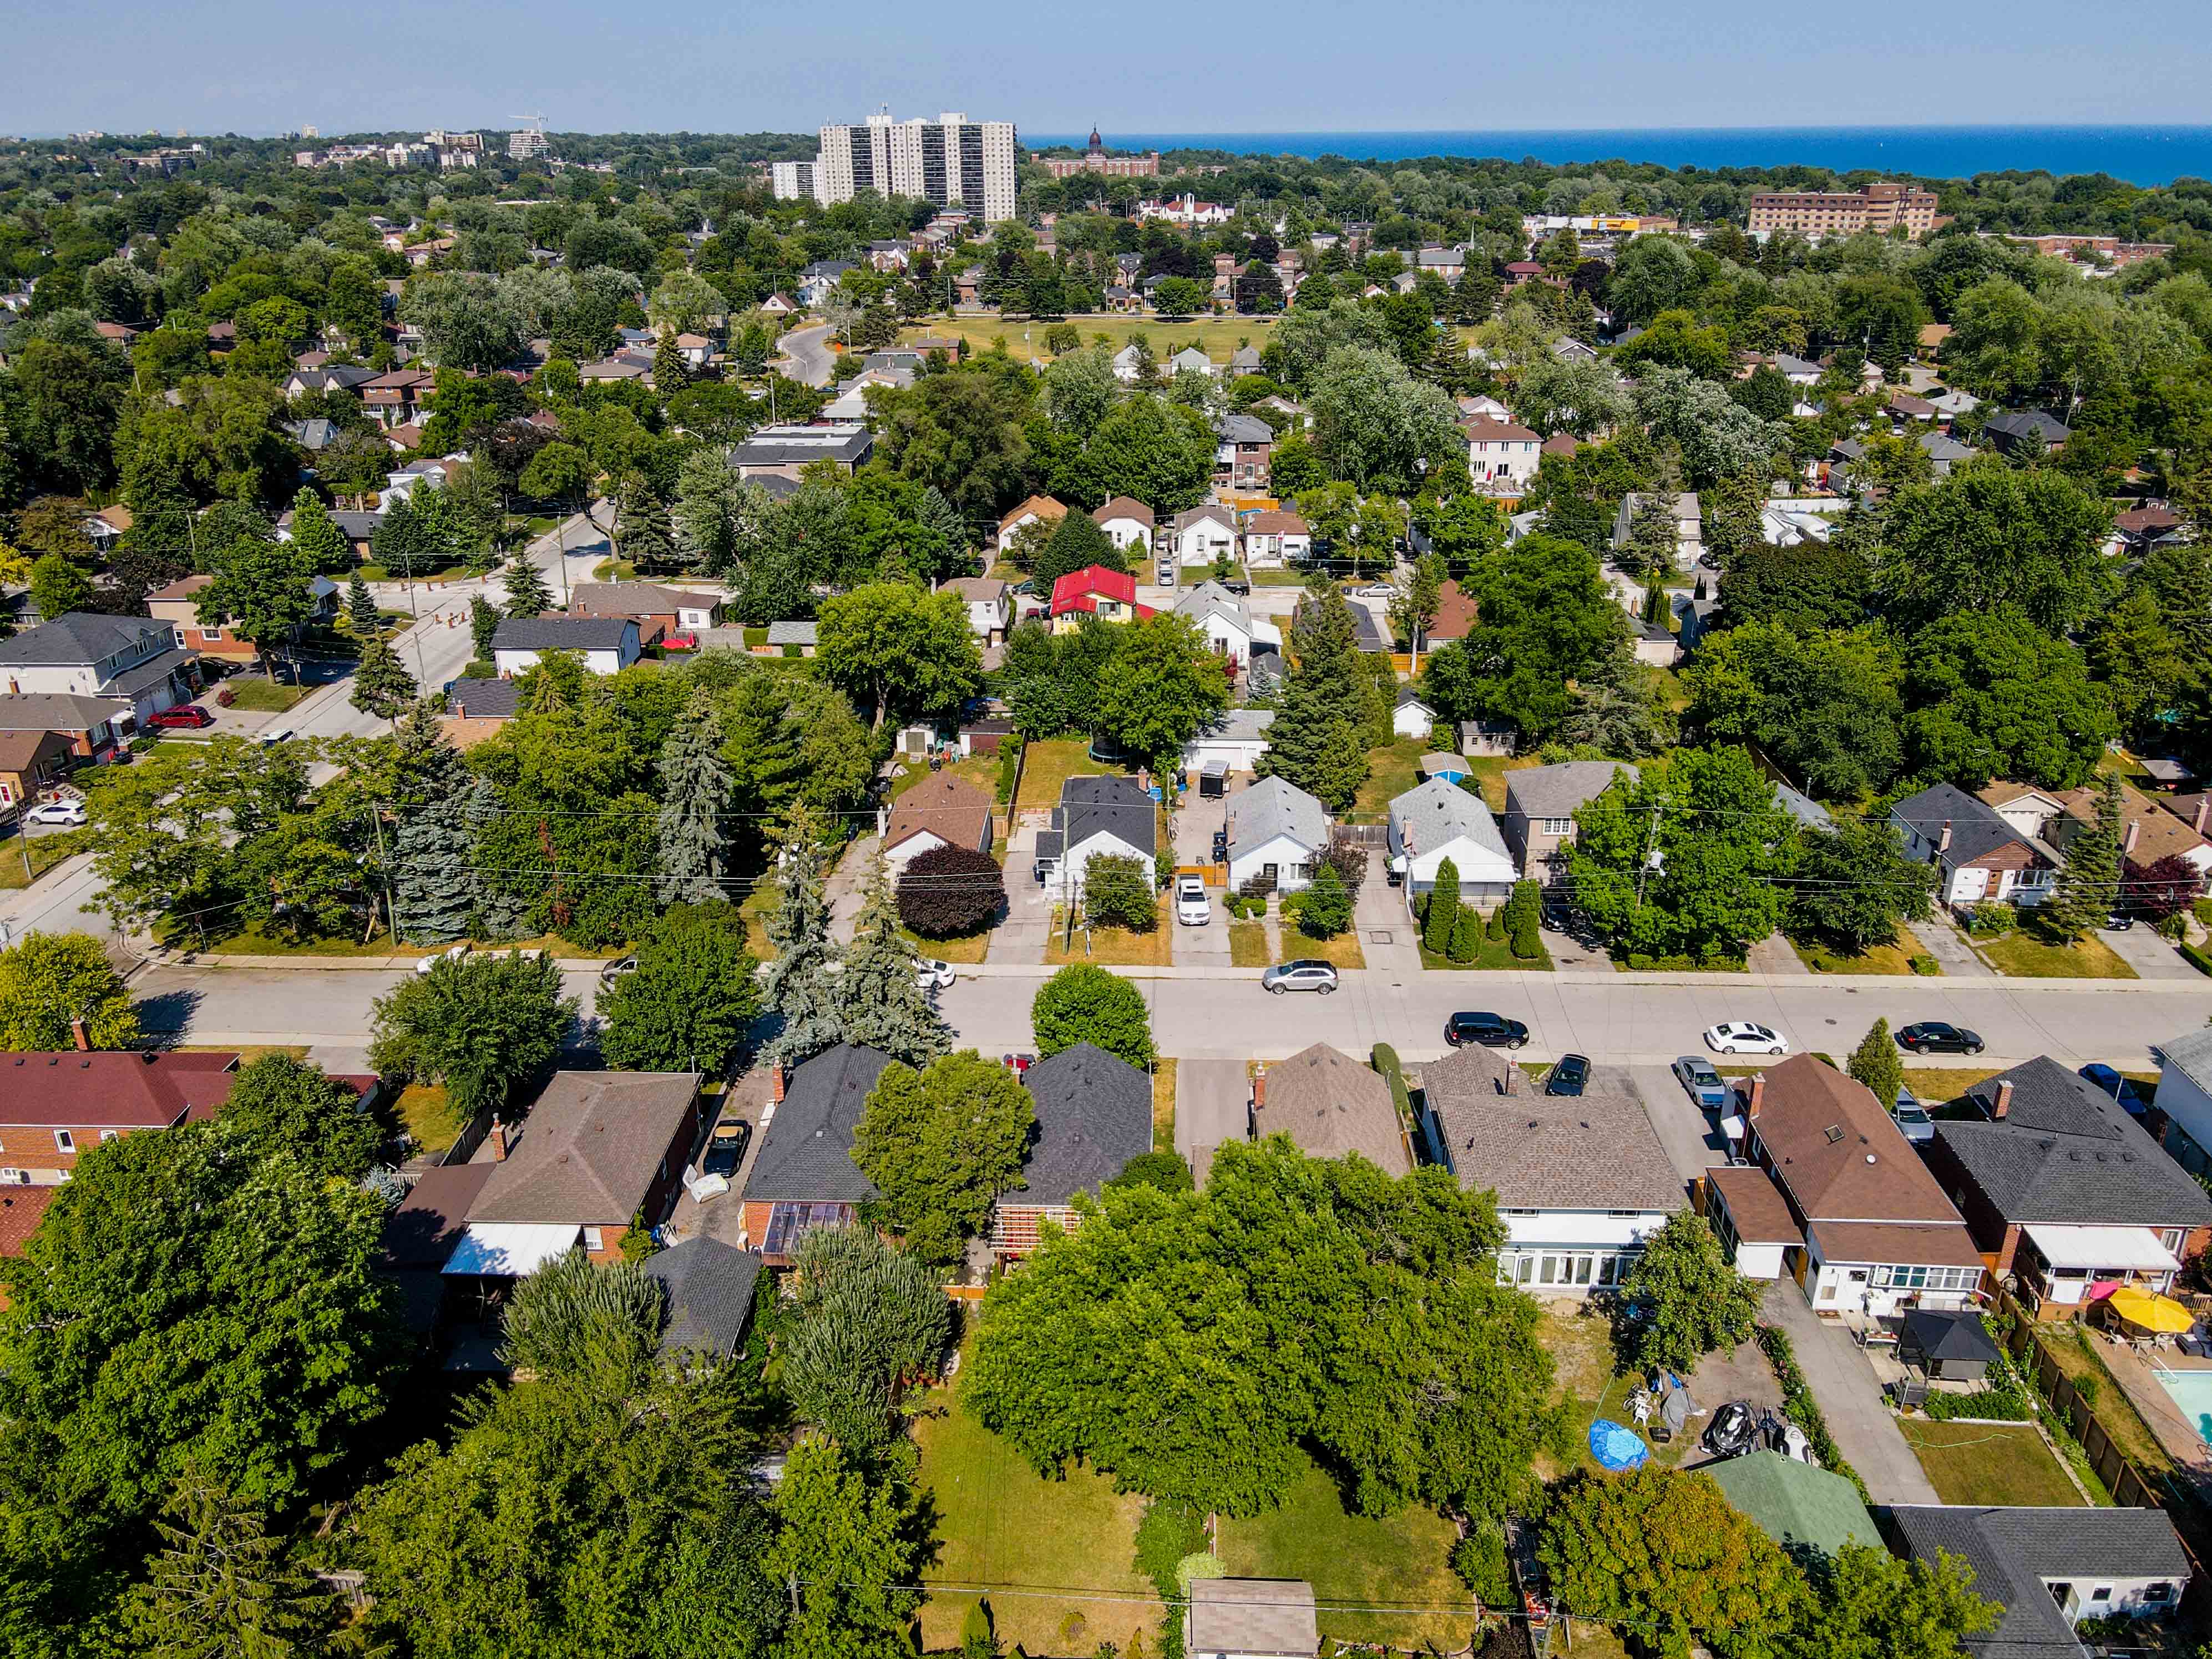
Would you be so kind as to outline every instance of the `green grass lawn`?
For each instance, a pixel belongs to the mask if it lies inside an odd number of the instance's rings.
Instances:
[[[210,940],[208,950],[234,955],[294,956],[316,957],[380,957],[404,953],[407,948],[395,944],[387,933],[380,931],[366,942],[349,936],[296,942],[268,935],[256,923]]]
[[[1525,961],[1512,955],[1508,939],[1490,939],[1486,928],[1481,937],[1479,951],[1474,960],[1459,963],[1431,952],[1424,945],[1419,946],[1424,969],[1471,971],[1552,971],[1554,965],[1540,941],[1540,956]]]
[[[443,1085],[410,1085],[398,1097],[395,1109],[401,1123],[423,1152],[441,1152],[454,1144],[465,1125],[465,1118],[452,1103]]]
[[[952,775],[973,785],[988,797],[995,799],[999,764],[997,756],[978,755],[946,765],[933,774],[927,763],[908,765],[893,781],[890,792],[893,800],[933,775]]]
[[[1474,1620],[1472,1598],[1447,1564],[1456,1534],[1451,1524],[1427,1508],[1412,1507],[1384,1520],[1348,1513],[1335,1485],[1320,1468],[1310,1464],[1280,1509],[1248,1520],[1221,1519],[1216,1547],[1231,1576],[1300,1578],[1310,1582],[1319,1600],[1436,1608],[1467,1608],[1465,1614],[1444,1611],[1407,1613],[1322,1611],[1321,1633],[1340,1641],[1387,1641],[1408,1649],[1432,1642],[1441,1650],[1465,1648]]]
[[[1045,811],[1060,801],[1062,787],[1067,778],[1077,775],[1119,774],[1127,769],[1090,757],[1087,743],[1080,739],[1052,739],[1033,742],[1027,745],[1018,807],[1021,811]]]
[[[2030,927],[2024,927],[1996,939],[1975,941],[1981,952],[1999,972],[2008,976],[2120,980],[2139,977],[2132,968],[2094,935],[2069,942],[2054,942]]]
[[[27,886],[61,861],[78,852],[90,850],[88,827],[27,837],[19,830],[4,844],[0,844],[0,890],[21,889]],[[30,864],[27,871],[25,860],[27,848]]]
[[[764,880],[749,892],[739,906],[739,913],[745,921],[747,936],[746,949],[757,961],[765,962],[774,959],[778,953],[766,933],[766,920],[775,908],[776,895],[774,886]]]
[[[939,959],[954,965],[974,965],[984,962],[991,934],[989,928],[971,935],[944,939],[927,939],[902,927],[899,933],[922,956]]]
[[[1389,801],[1415,787],[1419,781],[1419,756],[1430,750],[1431,744],[1407,737],[1368,752],[1369,776],[1360,787],[1347,821],[1358,823],[1385,823]]]
[[[1860,955],[1845,955],[1815,943],[1790,940],[1792,949],[1814,973],[1844,975],[1911,975],[1912,957],[1926,954],[1909,933],[1901,928],[1890,944],[1875,945]]]
[[[1366,966],[1355,929],[1331,938],[1316,939],[1303,932],[1294,922],[1285,921],[1281,927],[1282,948],[1286,958],[1323,960],[1341,969],[1363,969]],[[1235,960],[1235,942],[1232,935],[1232,963]]]
[[[1175,1147],[1175,1116],[1176,1096],[1177,1059],[1165,1056],[1155,1058],[1152,1078],[1153,1119],[1153,1151],[1171,1152]]]
[[[925,1581],[954,1584],[994,1583],[1049,1586],[1073,1592],[1142,1598],[1138,1601],[1062,1601],[1047,1596],[1006,1596],[993,1604],[996,1632],[1003,1652],[1018,1644],[1030,1654],[1087,1653],[1108,1639],[1127,1653],[1136,1632],[1145,1632],[1146,1651],[1157,1651],[1161,1614],[1152,1584],[1134,1569],[1134,1531],[1144,1505],[1141,1498],[1115,1493],[1109,1480],[1085,1468],[1071,1469],[1063,1480],[1043,1480],[1012,1447],[968,1414],[954,1386],[932,1390],[914,1432],[921,1451],[919,1480],[937,1510],[936,1554],[923,1573]],[[954,1648],[974,1595],[950,1592],[931,1597],[921,1614],[926,1650]],[[1063,1631],[1071,1614],[1082,1617],[1085,1627],[1073,1641]]]
[[[617,558],[610,558],[600,562],[593,569],[593,580],[603,582],[626,582],[637,580],[636,567],[630,562]]]
[[[1270,965],[1265,925],[1258,921],[1231,921],[1229,925],[1232,965],[1239,968],[1264,967]]]
[[[1941,1502],[1948,1504],[2047,1506],[2082,1506],[2081,1496],[2032,1425],[1955,1423],[1900,1418],[1898,1425],[1912,1447]]]
[[[1061,906],[1054,907],[1053,929],[1046,943],[1046,966],[1088,962],[1102,965],[1169,966],[1171,959],[1172,901],[1164,893],[1158,902],[1158,921],[1149,933],[1135,933],[1118,927],[1101,926],[1087,931],[1079,925],[1071,939],[1066,933],[1066,921]]]
[[[287,713],[306,696],[311,688],[270,681],[264,678],[240,675],[228,682],[233,695],[233,707],[252,712]]]

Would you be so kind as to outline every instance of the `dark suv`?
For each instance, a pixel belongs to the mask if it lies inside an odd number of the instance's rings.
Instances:
[[[1470,1043],[1516,1049],[1525,1046],[1529,1035],[1525,1024],[1490,1012],[1455,1012],[1447,1019],[1443,1035],[1449,1046],[1457,1048]]]
[[[1590,1061],[1587,1057],[1576,1054],[1570,1054],[1561,1057],[1547,1075],[1544,1093],[1553,1096],[1578,1097],[1583,1094],[1590,1070]]]

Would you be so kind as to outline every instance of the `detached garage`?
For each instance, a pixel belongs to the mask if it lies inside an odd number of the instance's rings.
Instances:
[[[1267,732],[1276,715],[1273,709],[1231,708],[1197,734],[1183,750],[1182,763],[1187,772],[1204,774],[1210,766],[1216,772],[1252,772],[1269,746]]]

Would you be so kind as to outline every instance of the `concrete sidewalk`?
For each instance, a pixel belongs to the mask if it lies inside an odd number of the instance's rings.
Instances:
[[[1797,1360],[1839,1450],[1861,1476],[1874,1504],[1934,1504],[1941,1501],[1884,1401],[1874,1370],[1842,1326],[1821,1321],[1806,1303],[1796,1284],[1786,1278],[1771,1286],[1762,1313],[1789,1336]]]

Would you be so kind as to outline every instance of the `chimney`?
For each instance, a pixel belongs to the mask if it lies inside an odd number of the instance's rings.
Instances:
[[[492,1120],[487,1138],[492,1148],[492,1162],[505,1162],[508,1151],[507,1129],[500,1117],[495,1115]]]
[[[1255,1072],[1252,1081],[1251,1097],[1251,1107],[1255,1121],[1264,1109],[1266,1086],[1266,1071],[1262,1068]]]
[[[1942,825],[1936,848],[1939,854],[1947,853],[1951,847],[1953,836],[1953,821],[1947,820]]]
[[[81,1052],[90,1052],[92,1048],[86,1023],[81,1017],[70,1022],[76,1048]]]
[[[2126,825],[2123,847],[2124,854],[2130,855],[2136,851],[2142,826],[2140,817],[2129,820]]]
[[[2014,1087],[2010,1080],[2001,1080],[1998,1084],[1994,1104],[1991,1109],[1992,1120],[1999,1121],[2005,1121],[2008,1115]]]
[[[787,1081],[786,1072],[781,1061],[778,1060],[772,1065],[770,1077],[772,1103],[780,1104],[785,1100]]]
[[[2212,790],[2198,796],[2191,826],[2200,835],[2207,834],[2208,819],[2212,819]]]
[[[1519,1095],[1522,1075],[1520,1067],[1509,1061],[1504,1064],[1504,1080],[1503,1092],[1508,1098]]]
[[[1747,1098],[1745,1117],[1747,1123],[1756,1121],[1761,1106],[1765,1084],[1763,1073],[1753,1076]]]

